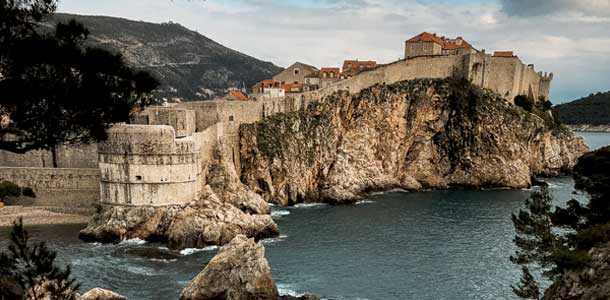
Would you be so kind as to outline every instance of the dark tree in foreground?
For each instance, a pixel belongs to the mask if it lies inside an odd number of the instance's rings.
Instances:
[[[569,201],[565,207],[552,207],[552,198],[547,189],[543,188],[541,192],[533,194],[526,202],[526,209],[512,216],[517,235],[514,242],[518,247],[516,254],[511,259],[514,263],[524,266],[524,273],[519,286],[513,289],[517,295],[527,299],[537,299],[528,296],[536,294],[528,292],[530,286],[538,285],[525,266],[537,266],[543,269],[543,275],[551,280],[555,280],[568,271],[580,269],[587,266],[590,260],[588,252],[594,247],[610,242],[610,146],[583,155],[578,161],[574,169],[575,188],[587,194],[590,198],[586,204],[573,199]]]
[[[513,292],[519,297],[525,299],[540,299],[540,292],[538,284],[535,279],[533,275],[532,275],[527,267],[523,266],[522,269],[522,277],[519,284],[515,288],[513,285]]]
[[[21,153],[36,149],[51,149],[55,155],[55,145],[70,143],[83,143],[105,139],[108,127],[113,123],[127,121],[134,108],[146,106],[154,102],[150,94],[159,84],[149,73],[134,71],[125,64],[121,56],[101,49],[86,47],[84,43],[89,33],[87,29],[77,22],[59,23],[52,32],[38,28],[37,24],[54,11],[56,0],[0,0],[0,76],[0,149]],[[54,155],[54,167],[57,159]]]
[[[31,299],[76,300],[76,291],[79,286],[70,276],[70,268],[63,269],[55,265],[56,253],[47,248],[44,242],[33,244],[29,242],[29,235],[23,227],[22,220],[14,223],[10,238],[10,244],[7,250],[0,253],[0,300]]]

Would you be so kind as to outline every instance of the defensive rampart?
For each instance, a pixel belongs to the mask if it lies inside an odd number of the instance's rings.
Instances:
[[[188,203],[198,198],[201,185],[199,162],[199,148],[192,137],[176,138],[174,129],[170,126],[162,125],[114,125],[109,131],[109,138],[104,142],[99,144],[99,163],[101,174],[101,202],[123,205],[162,205]]]

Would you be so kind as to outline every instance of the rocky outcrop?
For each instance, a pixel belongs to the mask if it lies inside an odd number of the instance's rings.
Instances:
[[[273,221],[270,215],[248,214],[228,203],[221,201],[209,186],[205,187],[204,194],[199,201],[183,206],[147,207],[105,206],[94,216],[87,227],[80,232],[79,237],[85,241],[118,242],[123,240],[136,238],[147,240],[166,242],[171,249],[200,248],[211,245],[224,245],[240,234],[259,239],[277,236],[279,232],[278,227]]]
[[[180,297],[181,300],[276,300],[279,296],[278,291],[272,277],[269,265],[264,256],[264,248],[261,243],[257,243],[243,235],[238,235],[228,244],[220,249],[216,256],[206,265],[205,269],[192,280],[183,291]]]
[[[549,124],[546,117],[527,112],[507,102],[497,94],[456,79],[439,80],[416,80],[387,85],[377,85],[352,95],[347,92],[338,92],[297,112],[274,115],[259,123],[242,125],[241,130],[242,181],[267,200],[284,205],[307,201],[352,202],[371,190],[384,190],[397,187],[409,189],[438,188],[453,186],[485,187],[483,186],[528,187],[534,175],[556,175],[571,169],[577,158],[587,149],[582,140],[560,126]]]
[[[610,291],[610,243],[603,246],[591,249],[589,252],[591,259],[588,266],[578,271],[569,271],[563,275],[550,286],[546,291],[544,297],[545,300],[605,300],[609,299]]]
[[[270,208],[267,202],[260,196],[242,184],[236,172],[235,166],[227,154],[232,152],[223,140],[220,140],[217,146],[214,150],[213,155],[208,166],[206,181],[218,196],[222,199],[245,212],[253,214],[270,214]]]
[[[99,288],[95,288],[79,296],[81,297],[77,299],[84,300],[128,300],[128,298],[118,294],[114,292]]]

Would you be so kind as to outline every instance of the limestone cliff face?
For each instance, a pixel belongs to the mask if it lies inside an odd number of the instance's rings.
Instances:
[[[354,95],[344,92],[339,92],[298,112],[275,115],[255,124],[241,125],[242,182],[270,201],[285,205],[308,201],[347,202],[355,200],[368,191],[399,187],[408,189],[441,188],[456,185],[478,187],[488,186],[521,187],[530,186],[532,175],[557,175],[570,169],[581,154],[587,149],[582,140],[567,130],[550,125],[542,118],[504,101],[500,96],[456,79],[407,81],[389,85],[377,85]]]

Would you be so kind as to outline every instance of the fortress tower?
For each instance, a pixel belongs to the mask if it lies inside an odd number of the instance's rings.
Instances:
[[[548,74],[545,72],[546,73],[539,72],[540,79],[539,88],[539,96],[544,98],[547,101],[551,100],[550,99],[550,88],[551,82],[553,79],[553,73]]]

